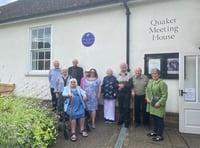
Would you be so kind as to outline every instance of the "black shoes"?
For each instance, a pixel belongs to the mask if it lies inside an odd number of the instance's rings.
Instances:
[[[152,140],[157,142],[162,141],[165,139],[161,136],[156,136],[152,138]]]

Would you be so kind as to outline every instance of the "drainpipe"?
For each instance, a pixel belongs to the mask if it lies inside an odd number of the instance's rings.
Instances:
[[[130,15],[131,13],[127,3],[128,0],[123,0],[123,3],[126,10],[126,62],[128,66],[128,71],[130,71],[130,70],[129,63],[130,65],[129,58],[130,44]]]

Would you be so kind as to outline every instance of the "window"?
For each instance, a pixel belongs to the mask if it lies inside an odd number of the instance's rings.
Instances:
[[[51,50],[51,27],[49,26],[46,26],[42,27],[32,28],[30,32],[31,32],[31,42],[30,46],[31,46],[30,52],[31,66],[31,70],[34,71],[40,71],[49,70],[50,68]]]

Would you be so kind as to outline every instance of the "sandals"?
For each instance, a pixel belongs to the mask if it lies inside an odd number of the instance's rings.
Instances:
[[[157,136],[157,134],[153,132],[151,132],[146,135],[149,137]]]
[[[156,136],[152,138],[152,140],[158,142],[164,140],[163,137],[159,136]]]
[[[82,130],[79,132],[82,137],[88,137],[88,133],[86,131]]]
[[[74,132],[73,134],[72,132],[70,140],[73,142],[74,142],[78,139],[77,138]]]

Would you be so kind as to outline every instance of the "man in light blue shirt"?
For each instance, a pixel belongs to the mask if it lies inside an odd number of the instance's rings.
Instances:
[[[60,66],[59,61],[57,60],[53,62],[54,68],[50,69],[49,72],[48,76],[50,85],[50,90],[52,98],[52,101],[53,111],[56,111],[57,103],[56,93],[54,91],[56,84],[56,80],[61,74],[61,70],[59,66]]]

